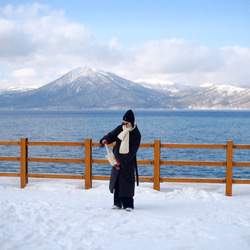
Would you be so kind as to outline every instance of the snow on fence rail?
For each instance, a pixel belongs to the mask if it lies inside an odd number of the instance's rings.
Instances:
[[[153,189],[160,191],[160,182],[176,182],[199,183],[225,183],[226,186],[225,191],[226,196],[232,196],[232,184],[250,184],[250,180],[246,179],[233,179],[233,167],[250,167],[250,162],[233,162],[233,149],[250,149],[250,145],[234,145],[232,141],[227,141],[227,144],[161,144],[161,140],[155,140],[154,143],[141,143],[139,148],[154,148],[154,153],[151,160],[139,160],[137,161],[139,165],[154,165],[154,175],[151,177],[139,177],[139,181],[144,182],[153,182]],[[20,177],[20,184],[21,188],[25,188],[29,178],[51,178],[74,179],[85,179],[85,189],[88,189],[92,187],[92,180],[109,180],[110,176],[104,176],[92,175],[92,164],[108,164],[107,159],[92,159],[92,147],[99,147],[99,143],[92,142],[92,139],[87,139],[83,142],[34,142],[28,141],[28,138],[21,138],[20,141],[0,141],[0,145],[19,146],[20,148],[20,156],[14,157],[0,157],[0,161],[20,161],[20,173],[0,173],[0,176],[11,177]],[[224,179],[184,178],[161,178],[160,171],[162,165],[181,166],[222,166],[226,167],[226,175]],[[222,149],[226,150],[226,157],[225,161],[167,161],[161,160],[161,150],[166,148],[204,149]],[[79,147],[85,147],[85,157],[80,159],[72,158],[36,158],[28,156],[28,150],[29,146],[56,146]],[[43,162],[66,163],[79,163],[85,165],[85,175],[45,174],[30,173],[28,170],[28,162]],[[112,147],[114,144],[110,144]]]

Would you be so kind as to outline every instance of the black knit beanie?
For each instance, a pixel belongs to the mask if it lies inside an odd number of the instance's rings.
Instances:
[[[123,120],[126,121],[133,123],[132,124],[133,127],[134,125],[135,119],[134,114],[132,110],[128,110],[123,117]]]

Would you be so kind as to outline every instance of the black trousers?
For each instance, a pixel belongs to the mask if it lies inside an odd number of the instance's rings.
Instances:
[[[114,198],[114,205],[115,205],[121,208],[123,207],[124,209],[128,208],[132,208],[133,210],[134,206],[134,201],[133,197],[119,197],[119,179],[118,177],[115,185]]]

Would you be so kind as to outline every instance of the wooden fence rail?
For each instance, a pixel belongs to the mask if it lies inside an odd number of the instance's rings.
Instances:
[[[227,144],[161,144],[161,140],[155,140],[154,143],[141,143],[139,148],[153,148],[154,152],[151,159],[147,160],[139,160],[136,162],[140,165],[152,165],[154,168],[154,174],[150,177],[139,177],[139,182],[153,182],[153,189],[160,191],[160,182],[176,182],[199,183],[222,183],[226,184],[225,193],[228,196],[232,196],[232,184],[250,184],[250,180],[246,179],[233,179],[233,167],[250,167],[250,162],[233,162],[233,152],[235,149],[239,150],[250,149],[250,145],[233,145],[233,141],[227,141]],[[92,175],[92,164],[109,164],[106,159],[92,159],[92,147],[99,147],[99,143],[92,142],[92,139],[86,139],[85,142],[29,142],[27,138],[21,138],[20,141],[0,141],[0,145],[15,146],[20,146],[20,156],[14,157],[9,157],[1,156],[0,161],[20,161],[20,173],[10,173],[4,172],[0,173],[0,176],[11,177],[20,177],[20,184],[21,188],[25,188],[29,178],[52,178],[75,179],[85,179],[85,189],[88,189],[92,187],[92,180],[109,180],[110,176],[102,176]],[[226,173],[225,178],[220,179],[182,178],[162,178],[160,173],[161,167],[165,165],[172,166],[205,166],[226,167]],[[169,161],[161,160],[161,151],[167,148],[170,149],[178,148],[191,149],[221,149],[226,150],[226,157],[225,161],[175,161],[173,160]],[[54,146],[81,147],[85,148],[85,153],[84,158],[77,159],[73,158],[40,158],[29,157],[28,150],[30,146]],[[66,163],[77,163],[85,165],[85,175],[45,174],[30,173],[28,169],[28,162],[43,162]],[[112,147],[114,144],[110,144]]]

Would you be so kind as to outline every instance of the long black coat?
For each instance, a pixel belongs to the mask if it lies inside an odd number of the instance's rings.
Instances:
[[[117,137],[123,130],[121,125],[120,125],[101,139],[101,142],[104,138],[109,144],[115,142],[117,142],[113,149],[114,156],[120,163],[120,168],[118,176],[119,180],[119,197],[134,197],[135,181],[135,170],[137,169],[137,165],[136,154],[139,148],[141,139],[141,135],[137,125],[133,130],[129,132],[129,153],[125,154],[120,154],[119,149],[121,144],[121,140]],[[115,185],[116,179],[113,178],[113,174],[111,174],[110,186],[110,190],[112,193]],[[112,171],[116,171],[115,168],[112,168]]]

